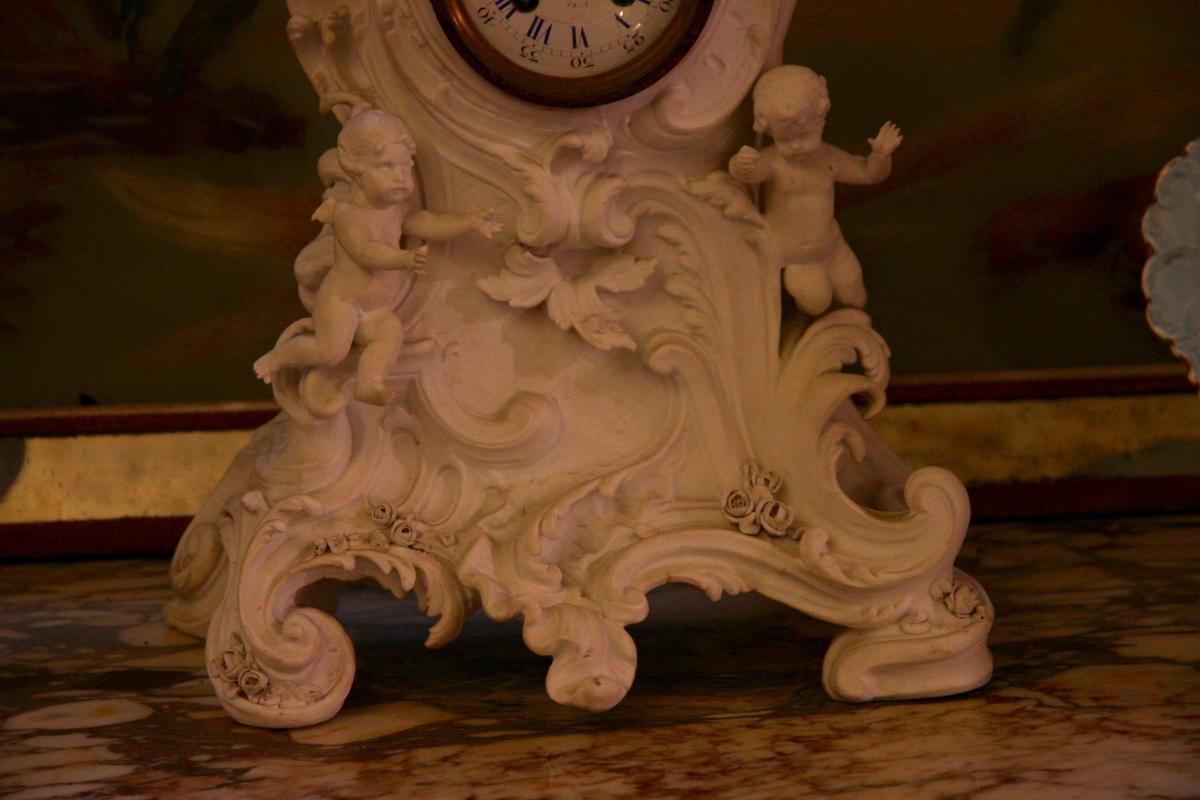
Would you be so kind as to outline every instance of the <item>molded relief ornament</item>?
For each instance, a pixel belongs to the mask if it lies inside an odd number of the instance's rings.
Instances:
[[[800,530],[791,530],[796,515],[785,504],[776,498],[776,493],[782,490],[782,478],[774,472],[759,469],[757,465],[749,461],[743,468],[743,488],[731,490],[725,497],[723,511],[727,519],[735,525],[744,534],[755,535],[761,532],[773,537],[787,536],[794,539],[800,539]]]
[[[231,638],[230,645],[210,668],[210,673],[224,686],[227,693],[238,693],[250,702],[267,706],[279,705],[281,698],[279,693],[271,688],[269,678],[259,667],[254,655],[248,651],[240,635],[234,633]]]

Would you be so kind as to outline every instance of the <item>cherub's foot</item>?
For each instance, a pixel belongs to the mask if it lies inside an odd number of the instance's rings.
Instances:
[[[360,382],[356,387],[353,394],[356,400],[375,405],[386,406],[395,400],[398,394],[396,389],[381,382],[365,383]]]
[[[253,365],[253,370],[256,376],[266,384],[270,384],[275,374],[280,367],[275,351],[271,351],[255,361]]]

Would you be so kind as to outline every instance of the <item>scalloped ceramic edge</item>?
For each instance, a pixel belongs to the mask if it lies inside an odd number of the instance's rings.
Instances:
[[[1158,336],[1168,342],[1174,354],[1189,364],[1189,380],[1200,385],[1196,368],[1200,361],[1200,138],[1188,144],[1184,155],[1174,159],[1165,166],[1159,176],[1156,188],[1157,202],[1147,211],[1143,221],[1143,235],[1153,251],[1142,273],[1142,288],[1148,302],[1147,317],[1150,326]]]

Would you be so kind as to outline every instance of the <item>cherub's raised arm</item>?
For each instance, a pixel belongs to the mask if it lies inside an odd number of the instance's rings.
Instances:
[[[899,129],[889,121],[882,126],[877,136],[868,140],[873,151],[866,157],[853,156],[833,146],[829,146],[835,181],[851,184],[872,184],[881,182],[887,178],[890,173],[892,165],[892,154],[901,143],[903,139]]]
[[[415,211],[406,220],[405,227],[408,234],[417,238],[433,241],[445,241],[458,238],[474,231],[488,239],[503,227],[494,211],[490,209],[482,212],[462,214],[437,214],[424,210]]]
[[[409,251],[393,246],[372,239],[369,227],[350,210],[340,209],[334,213],[334,231],[338,243],[357,264],[366,269],[377,270],[390,270],[409,269],[419,267],[413,251]]]
[[[872,169],[871,157],[855,156],[831,145],[827,145],[834,172],[834,180],[839,183],[852,184],[872,184],[880,182],[885,179],[890,172],[890,157],[884,165],[876,163]]]

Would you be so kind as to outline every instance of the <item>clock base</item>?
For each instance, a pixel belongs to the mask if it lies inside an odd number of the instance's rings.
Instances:
[[[612,708],[633,685],[637,651],[626,628],[648,616],[650,590],[668,582],[692,583],[711,597],[754,591],[842,628],[825,658],[824,685],[831,696],[849,701],[938,696],[969,690],[989,680],[992,608],[981,586],[952,567],[970,519],[966,491],[951,473],[933,466],[910,472],[865,422],[885,406],[889,350],[863,311],[834,300],[834,309],[800,314],[784,291],[784,240],[744,186],[723,169],[744,134],[737,111],[764,67],[771,66],[791,7],[785,0],[717,0],[704,33],[672,73],[642,93],[601,107],[572,110],[532,106],[487,84],[460,58],[425,0],[291,0],[290,37],[323,102],[344,123],[367,107],[403,115],[415,140],[422,206],[473,213],[495,207],[506,227],[493,237],[430,243],[425,276],[396,288],[395,307],[406,341],[378,392],[360,393],[362,342],[337,364],[279,371],[271,385],[284,413],[256,433],[188,528],[173,561],[169,624],[206,638],[208,672],[223,706],[242,723],[275,728],[314,724],[337,714],[355,676],[353,645],[333,614],[340,586],[369,579],[400,596],[412,591],[432,618],[427,646],[451,642],[476,608],[495,620],[521,619],[528,648],[553,658],[545,684],[552,700],[592,710]],[[295,263],[306,302],[336,255],[337,215]],[[319,166],[330,200],[348,197],[355,181],[327,155]],[[300,320],[280,340],[312,334],[312,321]]]

